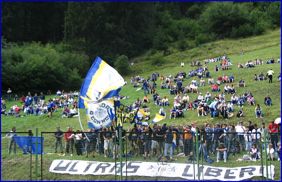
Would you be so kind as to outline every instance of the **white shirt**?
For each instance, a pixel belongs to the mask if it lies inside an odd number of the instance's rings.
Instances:
[[[274,154],[275,150],[274,152],[274,148],[270,148],[272,149],[267,148],[267,154]]]
[[[198,100],[203,100],[204,96],[203,98],[203,95],[199,95],[198,98]]]
[[[236,124],[235,129],[238,135],[243,135],[245,131],[245,127],[241,125],[237,125]]]
[[[76,141],[77,140],[81,140],[82,138],[82,134],[80,133],[79,134],[75,134],[74,136]]]
[[[185,101],[189,102],[189,96],[187,95],[185,96],[183,96],[182,100]]]
[[[274,71],[272,70],[270,70],[266,73],[269,75],[273,75],[274,73]]]

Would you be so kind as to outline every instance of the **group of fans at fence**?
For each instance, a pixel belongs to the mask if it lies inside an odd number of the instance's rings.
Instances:
[[[260,126],[249,121],[245,127],[242,121],[236,125],[228,124],[216,124],[214,125],[207,123],[200,127],[195,123],[183,126],[169,126],[166,124],[160,125],[156,124],[152,125],[137,124],[125,131],[123,128],[120,135],[118,129],[113,127],[105,128],[98,130],[90,129],[85,132],[79,130],[74,131],[70,126],[65,133],[58,127],[54,134],[55,138],[55,153],[60,153],[60,155],[72,155],[76,152],[77,155],[86,155],[86,157],[95,157],[95,155],[104,155],[105,158],[134,157],[154,158],[160,160],[173,160],[179,156],[186,156],[188,160],[196,160],[197,150],[201,156],[202,154],[205,161],[210,162],[214,156],[217,161],[222,160],[227,161],[230,155],[238,156],[239,153],[248,154],[252,160],[256,160],[260,159],[262,150],[267,152],[267,155],[270,160],[280,160],[281,145],[279,140],[280,126],[272,121],[268,126],[264,123]],[[121,135],[122,144],[118,143]],[[62,144],[65,140],[65,145]]]

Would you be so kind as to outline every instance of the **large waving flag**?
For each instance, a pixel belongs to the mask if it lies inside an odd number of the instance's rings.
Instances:
[[[99,129],[103,127],[109,127],[111,124],[114,117],[115,117],[114,112],[114,101],[113,97],[118,96],[119,92],[121,88],[125,83],[124,79],[122,77],[118,72],[99,57],[98,56],[88,72],[80,91],[79,105],[78,103],[79,108],[86,108],[87,113],[87,117],[88,127],[91,128]],[[81,121],[80,123],[82,128]]]
[[[85,102],[88,101],[99,101],[111,98],[118,95],[118,94],[125,82],[123,78],[118,72],[99,57],[98,56],[88,72],[80,91],[79,109],[80,108],[85,108]]]

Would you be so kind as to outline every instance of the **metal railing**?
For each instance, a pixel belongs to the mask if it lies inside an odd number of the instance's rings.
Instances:
[[[193,171],[193,180],[204,180],[204,176],[203,172],[196,173],[196,171],[201,171],[205,166],[224,167],[235,167],[238,163],[236,159],[251,156],[248,147],[252,144],[256,144],[259,152],[258,157],[252,163],[242,161],[240,165],[259,165],[262,169],[261,177],[255,179],[266,180],[272,175],[265,169],[266,175],[263,169],[267,168],[273,164],[272,160],[268,160],[267,148],[270,143],[276,144],[279,134],[265,138],[259,133],[252,133],[252,136],[256,135],[258,139],[252,138],[251,143],[247,143],[244,136],[236,133],[204,133],[200,132],[192,133],[180,131],[176,132],[172,131],[172,138],[168,139],[169,134],[164,132],[116,132],[92,132],[74,133],[83,136],[79,141],[75,137],[70,139],[70,142],[66,142],[64,138],[58,139],[55,136],[55,132],[40,132],[41,142],[36,142],[34,146],[40,147],[43,152],[43,155],[37,153],[27,152],[16,146],[11,137],[7,137],[11,132],[1,132],[1,147],[1,165],[2,171],[1,180],[88,180],[140,180],[144,179],[153,180],[162,180],[167,179],[162,177],[136,177],[128,176],[127,164],[131,161],[137,161],[156,162],[162,165],[170,163],[178,163],[191,164]],[[49,173],[49,167],[54,159],[77,160],[115,162],[115,176],[73,175],[68,175]],[[16,132],[17,136],[28,136],[29,132]],[[226,148],[226,154],[217,150],[220,147]],[[119,170],[119,166],[125,165],[125,170]],[[38,133],[36,129],[36,137]],[[63,132],[63,136],[67,132]]]
[[[135,134],[131,132],[110,132],[107,139],[106,132],[96,132],[94,138],[89,139],[94,141],[94,146],[95,158],[89,158],[88,148],[89,142],[85,136],[93,132],[85,132],[81,133],[84,137],[78,141],[74,137],[72,145],[73,149],[66,151],[67,144],[63,137],[60,142],[64,145],[63,154],[55,154],[55,145],[58,141],[54,136],[55,132],[41,132],[41,137],[44,138],[44,145],[40,148],[44,148],[44,155],[41,155],[41,180],[46,179],[45,174],[53,159],[58,158],[72,160],[89,160],[115,162],[116,167],[120,166],[125,162],[126,165],[128,161],[146,161],[162,163],[163,164],[173,162],[188,163],[193,165],[194,176],[194,180],[204,180],[204,173],[195,173],[195,171],[200,171],[206,165],[212,166],[233,167],[238,164],[235,158],[251,157],[251,154],[245,150],[247,144],[242,141],[242,137],[235,133],[225,133],[219,139],[218,133],[212,133],[214,138],[210,140],[207,136],[202,133],[193,133],[189,136],[185,136],[184,132],[173,133],[173,137],[172,141],[167,141],[165,137],[161,138],[155,137],[153,132],[150,137],[149,132],[140,132]],[[250,141],[256,144],[259,152],[258,156],[253,163],[261,166],[263,170],[265,166],[267,168],[272,164],[267,159],[266,147],[271,142],[265,139],[261,142],[261,133],[257,133],[257,140]],[[127,175],[127,168],[125,171],[115,169],[115,176],[107,176],[107,180],[119,180],[150,179],[152,178],[138,177],[133,178]],[[75,179],[92,180],[97,179],[97,176],[86,175],[82,177],[77,175],[65,177],[62,179]],[[226,154],[216,150],[223,145],[226,149]],[[250,163],[244,162],[248,158],[244,158],[241,165],[249,165]],[[170,146],[172,149],[172,158],[169,157]],[[263,171],[260,179],[267,180],[264,176]],[[108,150],[104,149],[106,141],[108,145]],[[158,180],[162,179],[161,176],[153,179]],[[273,174],[266,174],[267,178]],[[226,164],[224,158],[226,156]]]

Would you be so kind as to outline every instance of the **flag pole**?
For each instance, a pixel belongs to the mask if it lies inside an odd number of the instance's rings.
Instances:
[[[82,131],[84,131],[81,121],[80,114],[80,109],[78,106],[78,120]],[[85,133],[85,136],[88,142],[90,142],[90,141],[87,135]],[[79,104],[79,101],[80,97],[79,97],[78,102]]]

